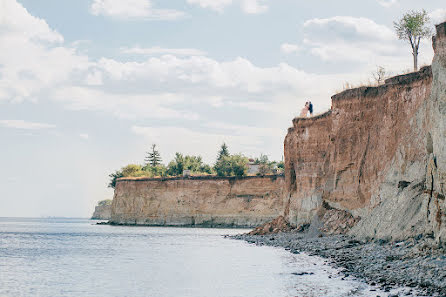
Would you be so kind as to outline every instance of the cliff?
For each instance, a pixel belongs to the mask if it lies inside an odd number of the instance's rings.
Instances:
[[[344,233],[348,230],[357,236],[398,239],[423,234],[430,234],[440,241],[446,238],[445,226],[446,134],[446,22],[437,26],[437,34],[433,41],[435,56],[431,67],[424,67],[418,72],[387,79],[384,85],[376,87],[363,87],[345,91],[332,97],[332,107],[329,112],[313,118],[295,118],[284,141],[285,157],[285,173],[286,177],[284,194],[285,216],[293,226],[315,223],[328,233]]]
[[[283,203],[284,176],[276,176],[220,177],[198,177],[158,179],[152,178],[122,178],[117,181],[112,207],[110,223],[115,224],[174,226],[238,227],[254,227],[271,220],[283,213]]]
[[[109,200],[103,200],[98,202],[98,204],[95,208],[95,210],[93,214],[91,219],[105,220],[109,220],[111,217],[111,210],[112,200],[108,199]]]

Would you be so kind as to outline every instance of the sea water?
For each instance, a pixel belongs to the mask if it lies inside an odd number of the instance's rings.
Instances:
[[[222,235],[243,233],[247,230],[231,229],[145,227],[132,227],[97,225],[95,221],[83,219],[44,219],[0,218],[0,296],[68,296],[79,297],[83,296],[132,297],[146,296],[163,297],[189,297],[238,296],[242,297],[303,296],[386,296],[386,294],[355,279],[345,278],[340,270],[330,267],[322,258],[300,254],[292,254],[280,248],[253,245],[242,241],[226,238]]]

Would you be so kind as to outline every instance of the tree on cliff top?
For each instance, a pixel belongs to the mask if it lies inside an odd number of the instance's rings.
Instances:
[[[168,169],[167,174],[174,176],[182,175],[184,170],[189,170],[193,173],[204,174],[211,174],[212,172],[211,167],[203,162],[202,157],[200,156],[183,155],[183,154],[177,152],[174,159],[168,165]]]
[[[406,40],[410,43],[412,50],[413,59],[414,67],[414,71],[417,71],[418,67],[418,51],[421,39],[424,38],[430,37],[432,33],[431,29],[428,25],[430,19],[426,11],[424,9],[421,11],[411,11],[403,15],[403,16],[398,22],[394,22],[394,27],[396,31],[397,35],[400,40]]]
[[[224,142],[221,146],[220,150],[217,157],[217,162],[223,158],[224,157],[228,157],[230,156],[228,148],[226,144]]]
[[[109,187],[114,189],[115,188],[117,179],[123,177],[123,175],[122,170],[118,170],[113,173],[109,175],[110,179],[108,186]]]
[[[110,183],[109,183],[108,187],[115,188],[117,180],[118,179],[124,177],[138,177],[147,176],[146,172],[142,170],[142,166],[140,165],[134,164],[130,164],[122,168],[109,175],[110,179]]]
[[[151,151],[147,152],[147,155],[145,159],[145,162],[149,165],[153,167],[160,165],[162,160],[160,155],[159,151],[156,150],[156,144],[152,144]]]
[[[245,176],[247,172],[247,168],[248,158],[240,154],[236,154],[238,155],[224,156],[218,160],[214,166],[214,169],[218,176]]]

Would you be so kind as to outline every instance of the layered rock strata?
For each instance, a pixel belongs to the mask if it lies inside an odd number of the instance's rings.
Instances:
[[[363,87],[345,91],[332,97],[332,107],[329,112],[312,118],[295,118],[285,140],[285,173],[286,177],[284,199],[286,219],[294,226],[304,225],[316,221],[325,228],[338,225],[330,214],[332,213],[346,224],[355,225],[350,233],[360,236],[399,239],[422,234],[431,234],[440,242],[446,239],[445,195],[446,189],[446,22],[437,26],[437,34],[433,40],[435,56],[431,67],[424,67],[418,72],[399,76],[386,80],[385,84],[377,87]]]
[[[110,223],[116,224],[171,226],[237,227],[254,227],[271,220],[283,213],[283,201],[284,177],[279,175],[274,176],[222,177],[198,177],[158,179],[150,178],[124,178],[117,181],[112,207]]]

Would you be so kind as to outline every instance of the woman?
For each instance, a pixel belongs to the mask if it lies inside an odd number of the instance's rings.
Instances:
[[[309,103],[307,102],[306,101],[305,105],[300,114],[300,117],[307,117],[307,116],[309,109]]]

